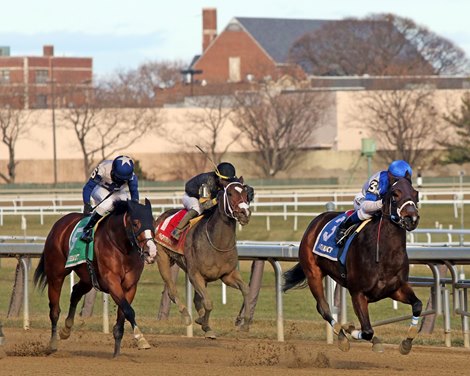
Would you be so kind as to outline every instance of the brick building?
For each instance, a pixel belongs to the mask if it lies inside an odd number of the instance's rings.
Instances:
[[[0,47],[0,106],[8,105],[25,109],[44,108],[50,108],[54,102],[55,107],[69,106],[71,102],[77,102],[83,94],[85,89],[91,85],[93,75],[92,58],[78,57],[60,57],[54,56],[54,47],[46,44],[43,48],[43,56],[11,56],[9,47]]]

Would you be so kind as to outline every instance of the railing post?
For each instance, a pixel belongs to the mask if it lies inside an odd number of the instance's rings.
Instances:
[[[26,258],[22,257],[20,258],[21,266],[23,267],[24,275],[24,280],[23,313],[23,326],[24,330],[29,330],[30,328],[29,307],[29,289],[28,282],[29,284],[28,277],[28,263]]]
[[[193,307],[192,298],[192,294],[193,296],[192,289],[193,291],[192,286],[187,273],[186,274],[186,303],[188,311],[191,317],[192,317],[192,311],[193,313],[192,305]],[[191,324],[186,327],[186,333],[187,337],[193,337],[193,320],[191,320]]]

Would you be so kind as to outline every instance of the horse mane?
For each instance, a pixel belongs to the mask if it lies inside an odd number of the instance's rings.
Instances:
[[[118,201],[114,202],[114,208],[113,213],[119,215],[119,214],[123,214],[126,212],[127,212],[129,206],[127,200],[126,201],[122,200],[116,200]]]

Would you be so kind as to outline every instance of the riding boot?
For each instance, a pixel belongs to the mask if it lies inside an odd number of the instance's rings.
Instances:
[[[83,229],[82,235],[81,235],[80,239],[86,243],[90,243],[93,239],[92,234],[92,230],[96,224],[103,216],[99,214],[95,211],[90,218],[88,222]]]
[[[172,232],[171,234],[174,239],[178,240],[185,227],[187,226],[190,220],[198,216],[199,214],[196,210],[192,209],[191,209],[187,211],[187,212],[183,217],[177,226]]]
[[[338,246],[342,246],[343,245],[345,240],[346,240],[346,232],[348,228],[354,224],[361,222],[360,218],[358,217],[357,212],[354,212],[354,213],[345,219],[339,226],[336,233],[335,239]]]

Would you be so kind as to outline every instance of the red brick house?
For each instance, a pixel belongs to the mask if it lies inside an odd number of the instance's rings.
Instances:
[[[291,75],[303,77],[304,74],[300,67],[289,64],[288,59],[289,50],[293,43],[305,34],[321,27],[324,23],[329,21],[321,20],[254,18],[237,17],[233,18],[221,33],[217,36],[217,21],[216,8],[203,9],[203,50],[202,55],[196,57],[192,65],[193,70],[203,70],[194,77],[200,81],[204,80],[208,83],[235,82],[258,80],[270,76],[275,79],[287,73]]]
[[[0,106],[11,105],[24,108],[50,108],[53,100],[56,107],[67,106],[73,101],[77,102],[77,88],[85,88],[91,85],[93,75],[92,58],[78,57],[54,57],[54,47],[46,44],[43,48],[43,56],[10,56],[9,47],[0,47]],[[75,94],[71,94],[73,86]]]

